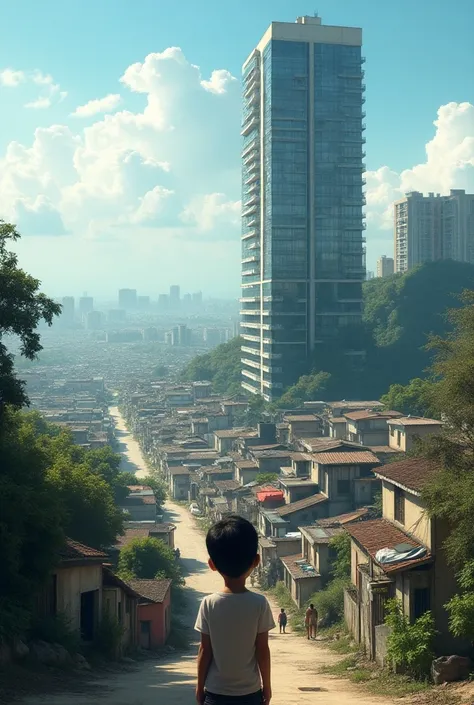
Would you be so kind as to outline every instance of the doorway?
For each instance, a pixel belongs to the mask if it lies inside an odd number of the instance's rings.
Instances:
[[[149,650],[151,647],[151,621],[140,621],[140,647]]]
[[[81,636],[84,641],[89,642],[93,640],[95,631],[96,597],[99,591],[88,591],[81,594],[80,623]]]

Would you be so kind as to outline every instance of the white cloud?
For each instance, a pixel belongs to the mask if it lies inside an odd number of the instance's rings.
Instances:
[[[460,188],[474,193],[474,105],[467,102],[459,103],[452,102],[439,107],[434,125],[436,129],[434,137],[426,144],[426,161],[398,173],[385,166],[366,173],[367,187],[366,195],[367,201],[367,217],[368,225],[381,230],[393,231],[393,202],[402,197],[409,191],[416,190],[424,193],[433,192],[447,194],[451,189]]]
[[[238,228],[240,224],[241,202],[228,200],[224,194],[220,193],[211,193],[213,194],[200,195],[193,198],[180,215],[181,220],[185,223],[196,226],[202,232],[207,233],[214,231],[216,239],[231,239],[235,237]]]
[[[101,113],[106,113],[113,112],[119,105],[121,101],[121,96],[118,94],[109,94],[103,98],[91,100],[85,104],[77,107],[75,111],[71,115],[75,117],[89,117]]]
[[[216,70],[212,72],[210,81],[202,80],[201,84],[207,91],[218,94],[224,94],[228,89],[230,83],[238,81],[228,70]]]
[[[0,71],[0,85],[7,87],[16,87],[26,80],[25,72],[7,68]]]

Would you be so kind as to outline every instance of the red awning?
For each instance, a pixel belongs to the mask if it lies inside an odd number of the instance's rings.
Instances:
[[[266,491],[261,491],[257,493],[257,499],[260,503],[270,499],[282,499],[284,496],[283,491],[279,490],[264,490]]]

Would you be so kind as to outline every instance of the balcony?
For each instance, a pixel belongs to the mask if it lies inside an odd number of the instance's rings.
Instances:
[[[239,298],[239,302],[242,303],[255,303],[260,301],[260,297],[258,296],[254,296],[256,297],[243,297]]]
[[[259,122],[258,114],[251,114],[244,123],[241,131],[241,135],[244,136],[248,135],[254,128],[258,126]]]
[[[244,182],[247,186],[259,180],[260,176],[261,175],[253,170],[251,171],[254,171]]]
[[[246,166],[251,165],[255,163],[258,167],[259,168],[260,167],[259,160],[259,155],[258,151],[255,149],[251,151],[250,151],[248,155],[243,159],[243,164]],[[249,166],[249,171],[251,168],[251,166]]]
[[[260,309],[241,309],[238,313],[242,316],[248,316],[246,315],[253,316],[260,316],[261,312],[260,313]],[[242,323],[245,325],[245,322]]]
[[[253,256],[250,256],[241,260],[241,264],[244,264],[254,262],[258,262],[260,258],[255,255],[251,255]]]
[[[253,386],[245,382],[241,382],[241,387],[247,391],[255,395],[256,394],[260,394],[260,389]]]
[[[258,383],[260,383],[260,376],[250,372],[247,370],[243,369],[241,374]]]
[[[259,143],[257,138],[254,138],[249,142],[243,150],[241,154],[242,159],[243,158],[252,150],[257,148]]]
[[[261,328],[261,324],[260,323],[256,323],[244,322],[241,321],[241,326],[244,327],[248,328],[259,329]]]
[[[259,275],[259,270],[255,268],[253,269],[243,270],[241,274],[242,274],[243,277],[248,276]]]
[[[260,337],[242,333],[241,336],[244,340],[246,340],[250,342],[255,342],[260,343]]]
[[[254,355],[260,357],[260,350],[255,348],[250,348],[246,346],[241,346],[241,350],[246,353],[252,355]]]
[[[252,229],[252,230],[245,234],[241,236],[241,240],[246,240],[255,237],[259,236],[259,231],[256,229]]]
[[[254,361],[247,358],[241,358],[241,363],[258,370],[260,369],[260,362]]]
[[[242,217],[246,217],[251,215],[257,212],[258,208],[258,203],[253,203],[255,204],[246,207],[245,206],[243,211],[242,209]]]

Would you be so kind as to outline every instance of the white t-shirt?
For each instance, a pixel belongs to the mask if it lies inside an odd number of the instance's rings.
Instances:
[[[261,680],[257,662],[255,645],[257,634],[270,631],[275,625],[269,603],[263,595],[249,591],[242,593],[228,593],[220,592],[207,596],[202,600],[195,626],[196,630],[210,636],[213,653],[213,658],[208,673],[205,686],[208,691],[215,694],[234,696],[248,695],[261,690]]]

